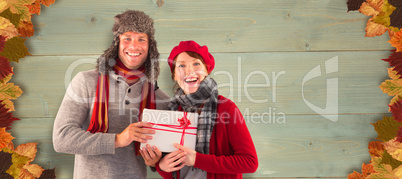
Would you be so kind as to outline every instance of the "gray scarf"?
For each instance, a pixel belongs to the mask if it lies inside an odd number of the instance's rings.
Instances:
[[[168,106],[168,110],[172,110],[177,111],[180,105],[184,111],[189,112],[199,112],[198,123],[197,128],[197,132],[196,151],[205,154],[209,154],[209,142],[216,119],[216,115],[218,99],[218,87],[216,81],[208,76],[201,82],[197,92],[186,95],[180,87],[175,94]]]

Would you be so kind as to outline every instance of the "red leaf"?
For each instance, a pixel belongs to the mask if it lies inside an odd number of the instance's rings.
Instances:
[[[402,143],[402,128],[401,126],[397,132],[396,138],[396,142],[397,141],[401,143]]]
[[[365,2],[365,0],[348,0],[347,3],[348,8],[348,12],[350,11],[354,11],[359,9],[363,2]]]
[[[398,101],[394,103],[391,105],[389,105],[392,115],[393,113],[394,120],[399,121],[397,122],[402,122],[402,100],[398,100]]]
[[[0,80],[4,79],[6,77],[11,73],[13,73],[12,70],[12,66],[11,68],[10,63],[7,58],[3,57],[0,56]]]
[[[396,49],[390,51],[394,53],[391,53],[391,54],[388,59],[381,59],[387,62],[389,62],[390,66],[396,67],[394,69],[394,71],[396,71],[398,75],[400,75],[402,75],[402,52],[396,52]],[[401,80],[402,76],[400,78]]]
[[[13,117],[12,113],[9,113],[7,107],[6,109],[4,104],[1,103],[3,102],[1,99],[0,104],[0,127],[6,127],[6,130],[8,130],[12,128],[10,127],[13,122],[13,121],[17,120],[21,120],[20,119]]]
[[[2,52],[5,45],[6,37],[1,35],[0,36],[0,52]]]

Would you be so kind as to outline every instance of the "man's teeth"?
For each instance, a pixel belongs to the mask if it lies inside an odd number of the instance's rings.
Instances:
[[[139,56],[141,54],[139,53],[131,53],[127,52],[128,55],[133,56]]]

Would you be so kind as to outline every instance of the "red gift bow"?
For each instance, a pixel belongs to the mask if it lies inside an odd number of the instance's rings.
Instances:
[[[180,124],[180,125],[183,129],[182,135],[180,143],[180,145],[183,145],[184,144],[184,140],[185,134],[184,136],[185,132],[185,129],[188,128],[189,125],[191,125],[191,121],[187,118],[187,112],[184,112],[184,116],[182,118],[178,119],[178,121]]]

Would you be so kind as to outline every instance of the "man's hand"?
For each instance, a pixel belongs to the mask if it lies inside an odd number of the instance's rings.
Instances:
[[[184,161],[183,159],[183,164],[187,165],[188,166],[194,166],[196,158],[196,151],[189,148],[183,146],[177,143],[175,143],[174,146],[175,147],[180,150],[185,152],[183,153],[186,153],[186,157]]]
[[[143,149],[139,151],[141,155],[144,159],[146,165],[148,166],[155,167],[155,164],[159,161],[162,156],[162,152],[155,146],[151,147],[148,143],[146,146],[146,149],[144,146]]]
[[[115,146],[115,148],[124,147],[128,146],[132,141],[138,141],[136,142],[146,143],[147,141],[152,139],[152,136],[146,135],[147,134],[154,134],[156,130],[142,128],[145,127],[152,127],[152,125],[146,122],[137,122],[129,125],[124,131],[119,134],[116,135]]]

